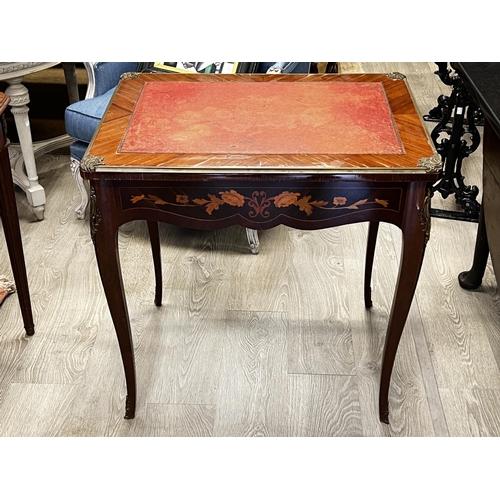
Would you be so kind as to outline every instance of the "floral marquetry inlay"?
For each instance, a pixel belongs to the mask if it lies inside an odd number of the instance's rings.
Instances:
[[[210,215],[224,205],[241,208],[245,206],[249,208],[248,216],[252,218],[261,216],[265,218],[269,216],[268,208],[272,205],[277,209],[295,206],[309,217],[315,209],[328,210],[357,210],[364,205],[372,205],[387,208],[390,201],[377,198],[372,200],[365,198],[352,201],[344,196],[336,196],[331,199],[316,199],[311,195],[303,195],[298,192],[284,191],[275,196],[268,197],[265,191],[254,191],[250,198],[233,189],[227,191],[221,191],[216,194],[212,193],[207,193],[206,197],[191,198],[187,195],[176,194],[175,200],[169,201],[152,194],[144,194],[132,196],[130,200],[133,204],[143,201],[148,201],[160,206],[165,205],[187,207],[204,206],[206,213]]]

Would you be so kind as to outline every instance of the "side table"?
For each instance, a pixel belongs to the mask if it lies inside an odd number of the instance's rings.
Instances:
[[[125,418],[134,418],[136,407],[136,381],[133,341],[121,274],[116,232],[121,224],[138,219],[147,221],[152,244],[156,281],[155,305],[161,305],[161,281],[160,254],[157,222],[164,222],[194,229],[218,229],[237,224],[250,229],[267,229],[281,224],[298,229],[316,230],[369,221],[364,293],[365,307],[372,307],[370,283],[379,222],[397,225],[404,234],[400,267],[387,333],[381,371],[379,411],[381,421],[389,423],[388,393],[394,360],[416,287],[430,231],[431,188],[442,170],[440,158],[430,144],[402,75],[261,74],[205,75],[131,73],[123,75],[102,121],[81,163],[81,176],[90,181],[91,192],[90,227],[103,287],[115,328],[124,366],[127,394]]]
[[[44,188],[39,184],[35,158],[41,155],[68,145],[74,140],[66,134],[49,140],[33,144],[27,106],[30,101],[28,90],[22,83],[23,79],[26,75],[56,66],[60,62],[0,62],[0,81],[6,81],[8,85],[5,94],[10,97],[10,109],[13,114],[20,143],[20,151],[11,145],[9,151],[13,182],[23,190],[38,220],[43,220],[46,200]],[[67,84],[69,88],[69,95],[72,100],[78,95],[76,78],[73,78],[74,72],[72,66],[65,63],[64,70]]]

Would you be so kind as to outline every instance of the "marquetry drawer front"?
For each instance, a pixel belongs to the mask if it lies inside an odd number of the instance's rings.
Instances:
[[[229,225],[250,223],[251,226],[270,227],[281,224],[294,226],[294,221],[300,222],[300,227],[307,227],[308,223],[316,225],[320,222],[340,224],[347,223],[353,219],[363,220],[363,212],[370,211],[391,212],[393,217],[400,213],[403,202],[402,198],[404,190],[399,185],[380,187],[364,183],[334,183],[326,185],[306,187],[295,184],[271,183],[255,186],[242,184],[231,186],[227,184],[205,183],[200,187],[180,184],[162,188],[154,184],[137,187],[119,187],[121,206],[124,212],[137,209],[159,211],[172,216],[194,221],[221,222],[225,221]]]

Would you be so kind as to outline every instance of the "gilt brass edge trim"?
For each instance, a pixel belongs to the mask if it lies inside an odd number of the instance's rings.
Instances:
[[[389,73],[386,73],[386,76],[391,79],[394,80],[404,80],[407,78],[406,75],[403,74],[399,72],[393,72]]]
[[[380,168],[369,168],[359,167],[332,169],[326,168],[322,169],[306,167],[287,168],[223,167],[212,168],[180,167],[143,167],[139,166],[131,167],[112,166],[108,165],[104,166],[99,165],[94,171],[98,173],[112,173],[121,174],[125,173],[136,174],[156,174],[160,173],[173,174],[246,174],[279,174],[338,175],[393,174],[423,175],[430,172],[425,170],[420,166],[406,168],[402,167]]]
[[[134,414],[133,416],[130,405],[130,400],[128,395],[126,396],[125,409],[125,414],[124,418],[128,420],[128,419],[132,419],[134,418]]]
[[[91,184],[90,189],[90,232],[92,241],[95,246],[96,240],[96,236],[97,230],[99,225],[102,220],[102,215],[97,205],[97,198],[95,189]]]
[[[127,73],[123,73],[120,77],[120,80],[123,80],[136,78],[141,74],[138,72],[125,72]]]
[[[423,232],[425,233],[425,238],[424,243],[426,246],[430,238],[431,224],[431,202],[433,193],[431,189],[429,189],[420,212],[419,217]]]
[[[80,169],[85,172],[95,172],[97,167],[105,165],[104,161],[104,157],[101,156],[85,155],[81,162]]]
[[[439,154],[435,154],[434,156],[430,157],[425,157],[420,159],[417,166],[422,167],[429,173],[437,173],[441,172],[443,167],[443,163]]]

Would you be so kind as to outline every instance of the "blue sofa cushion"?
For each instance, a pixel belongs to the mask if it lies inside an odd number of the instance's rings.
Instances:
[[[67,134],[77,140],[85,141],[89,144],[95,132],[111,98],[114,92],[115,86],[100,96],[80,101],[73,104],[66,108],[65,113],[65,125]]]

